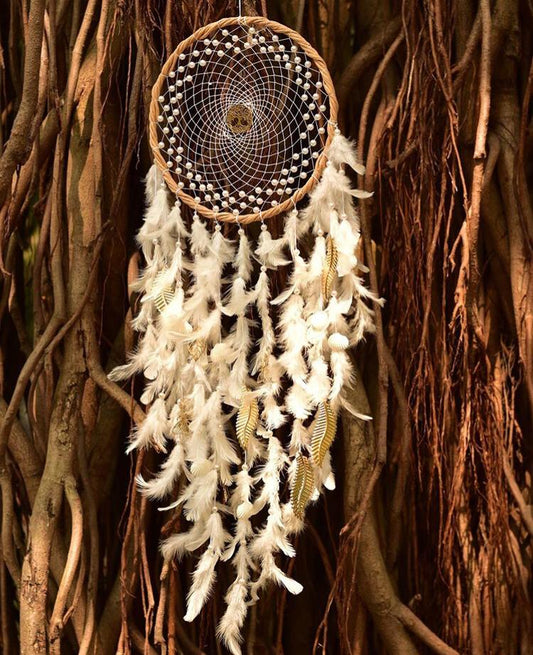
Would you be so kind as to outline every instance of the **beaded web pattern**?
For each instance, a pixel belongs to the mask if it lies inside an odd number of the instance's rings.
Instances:
[[[191,42],[178,56],[159,89],[157,123],[157,145],[180,195],[187,194],[197,206],[232,215],[239,221],[239,216],[261,213],[280,204],[298,193],[315,174],[315,167],[326,146],[330,116],[330,103],[322,75],[315,62],[287,33],[274,31],[271,26],[255,27],[240,21],[214,31],[206,38]]]

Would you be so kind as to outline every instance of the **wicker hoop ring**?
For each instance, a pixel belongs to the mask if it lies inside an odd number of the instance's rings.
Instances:
[[[155,161],[171,191],[190,207],[209,219],[244,224],[268,219],[290,209],[307,195],[319,179],[327,161],[327,152],[337,126],[338,104],[330,74],[324,61],[312,46],[295,31],[279,23],[258,16],[226,18],[202,27],[181,43],[168,59],[153,87],[149,119],[149,138]],[[277,128],[289,132],[290,143],[284,142],[279,150],[258,140],[256,131],[268,129],[271,136]],[[214,188],[213,181],[205,172],[213,159],[227,181],[224,190]],[[275,175],[283,163],[283,171],[264,189],[258,184],[254,191],[254,175]],[[269,79],[264,54],[277,64],[278,78]],[[256,74],[263,95],[259,97],[247,74]],[[196,86],[200,99],[190,99]],[[203,59],[203,49],[206,43],[205,52],[212,56],[210,60]],[[247,162],[243,157],[257,155],[257,160]],[[309,96],[306,90],[314,84],[315,93]],[[249,48],[250,58],[246,58],[242,50]],[[294,111],[280,114],[286,106]],[[279,113],[272,119],[272,106]],[[304,102],[311,99],[308,110]],[[224,34],[220,41],[214,37]]]

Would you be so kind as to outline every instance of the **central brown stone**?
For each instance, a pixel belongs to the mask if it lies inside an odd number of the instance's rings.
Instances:
[[[228,127],[233,133],[238,134],[246,133],[251,129],[253,121],[253,113],[248,107],[242,104],[237,104],[230,106],[226,116],[226,123]]]

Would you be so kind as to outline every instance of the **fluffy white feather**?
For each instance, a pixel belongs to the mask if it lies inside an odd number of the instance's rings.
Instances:
[[[136,477],[137,483],[143,494],[152,499],[159,500],[171,493],[184,467],[184,450],[183,446],[180,442],[176,442],[157,475],[149,481],[145,481],[141,474]]]
[[[133,432],[130,443],[126,452],[129,453],[136,449],[146,448],[152,446],[158,450],[166,452],[166,435],[168,428],[168,417],[164,398],[158,397],[154,402],[147,413],[146,417],[139,427]]]
[[[262,229],[259,238],[258,246],[254,252],[263,265],[269,268],[274,269],[288,264],[290,260],[287,259],[284,253],[284,249],[286,245],[286,240],[283,238],[277,239],[273,239],[269,231]]]
[[[365,168],[360,162],[356,153],[356,145],[340,133],[335,135],[328,151],[328,158],[334,165],[339,166],[346,163],[357,173],[362,176],[365,172]]]
[[[215,568],[222,554],[227,538],[227,534],[223,527],[222,520],[218,512],[213,512],[210,518],[210,532],[209,547],[201,557],[193,575],[193,580],[187,598],[187,611],[184,617],[185,621],[190,622],[194,620],[198,615],[209,596],[215,579]]]

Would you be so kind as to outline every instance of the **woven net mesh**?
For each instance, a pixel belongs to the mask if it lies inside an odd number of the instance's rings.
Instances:
[[[315,174],[315,167],[327,143],[331,104],[317,62],[288,34],[268,26],[255,27],[237,22],[214,30],[206,38],[189,40],[187,46],[176,51],[171,67],[158,87],[157,106],[157,146],[178,190],[191,198],[198,206],[238,216],[261,213],[295,196]]]

